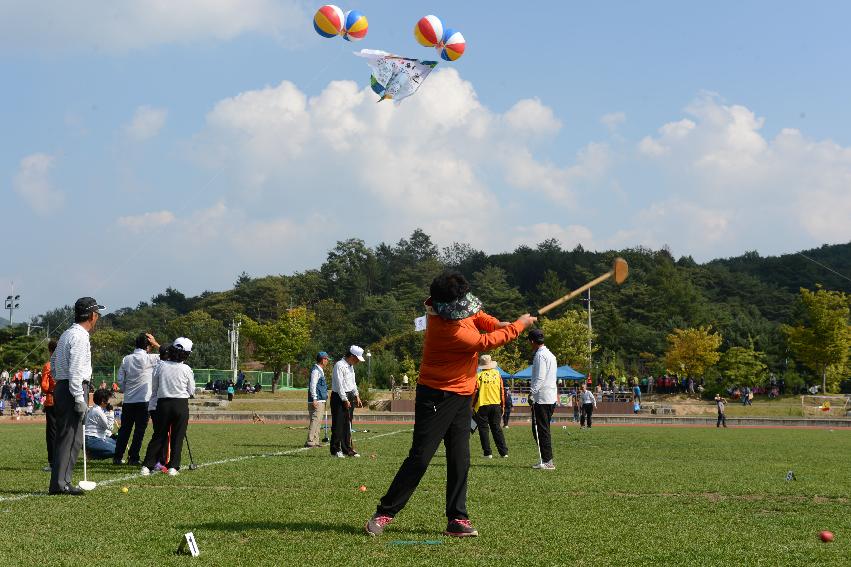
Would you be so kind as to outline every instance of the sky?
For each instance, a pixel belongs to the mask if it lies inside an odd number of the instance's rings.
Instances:
[[[397,241],[422,227],[440,247],[459,241],[494,254],[555,237],[564,246],[600,250],[668,246],[674,255],[704,261],[753,251],[769,256],[851,240],[851,88],[848,2],[734,1],[467,2],[351,0],[341,8],[361,10],[371,23],[365,40],[355,43],[315,34],[311,17],[320,4],[293,0],[126,0],[122,1],[0,0],[0,215],[4,228],[0,292],[21,294],[17,322],[91,294],[111,309],[135,305],[172,286],[188,295],[229,288],[242,270],[255,277],[318,268],[337,241],[354,237],[372,245]],[[440,63],[416,95],[396,105],[369,91],[369,68],[351,52],[365,47],[431,60],[438,54],[413,40],[413,25],[429,13],[463,34],[468,48],[460,61]]]

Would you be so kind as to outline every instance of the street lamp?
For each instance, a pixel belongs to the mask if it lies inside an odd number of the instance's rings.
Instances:
[[[41,329],[45,328],[43,326],[29,323],[27,323],[27,336],[30,336],[32,328],[33,329]]]
[[[11,328],[12,322],[12,318],[13,310],[18,309],[20,306],[19,299],[20,301],[20,295],[8,295],[5,301],[5,309],[9,311],[9,325]]]

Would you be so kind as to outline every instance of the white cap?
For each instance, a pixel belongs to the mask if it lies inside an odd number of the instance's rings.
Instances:
[[[173,346],[182,350],[186,352],[191,352],[193,347],[193,343],[190,339],[183,337],[179,337],[172,342]]]
[[[356,345],[352,345],[350,348],[349,353],[357,357],[359,361],[364,362],[365,360],[363,356],[364,350],[360,347]]]

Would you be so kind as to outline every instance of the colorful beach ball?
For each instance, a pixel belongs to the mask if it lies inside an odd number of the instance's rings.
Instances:
[[[464,53],[466,44],[463,35],[459,32],[448,28],[444,33],[442,42],[443,46],[440,54],[442,59],[449,61],[455,61],[461,57]]]
[[[314,28],[317,33],[323,37],[328,38],[334,37],[342,33],[344,25],[345,19],[343,11],[337,5],[323,5],[317,11],[314,17]]]
[[[434,47],[440,42],[443,35],[443,25],[439,18],[433,15],[427,15],[419,20],[415,26],[414,31],[414,35],[417,42],[426,47]]]
[[[343,37],[349,41],[357,41],[362,39],[367,35],[368,29],[368,22],[366,17],[358,11],[352,10],[345,14]]]

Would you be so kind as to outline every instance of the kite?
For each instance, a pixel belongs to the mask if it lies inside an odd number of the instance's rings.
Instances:
[[[401,57],[384,51],[364,49],[354,54],[360,57],[366,58],[368,65],[372,68],[371,87],[373,91],[381,96],[379,102],[386,99],[391,99],[398,104],[402,100],[414,94],[433,69],[439,63],[435,61],[422,61],[417,59]]]

